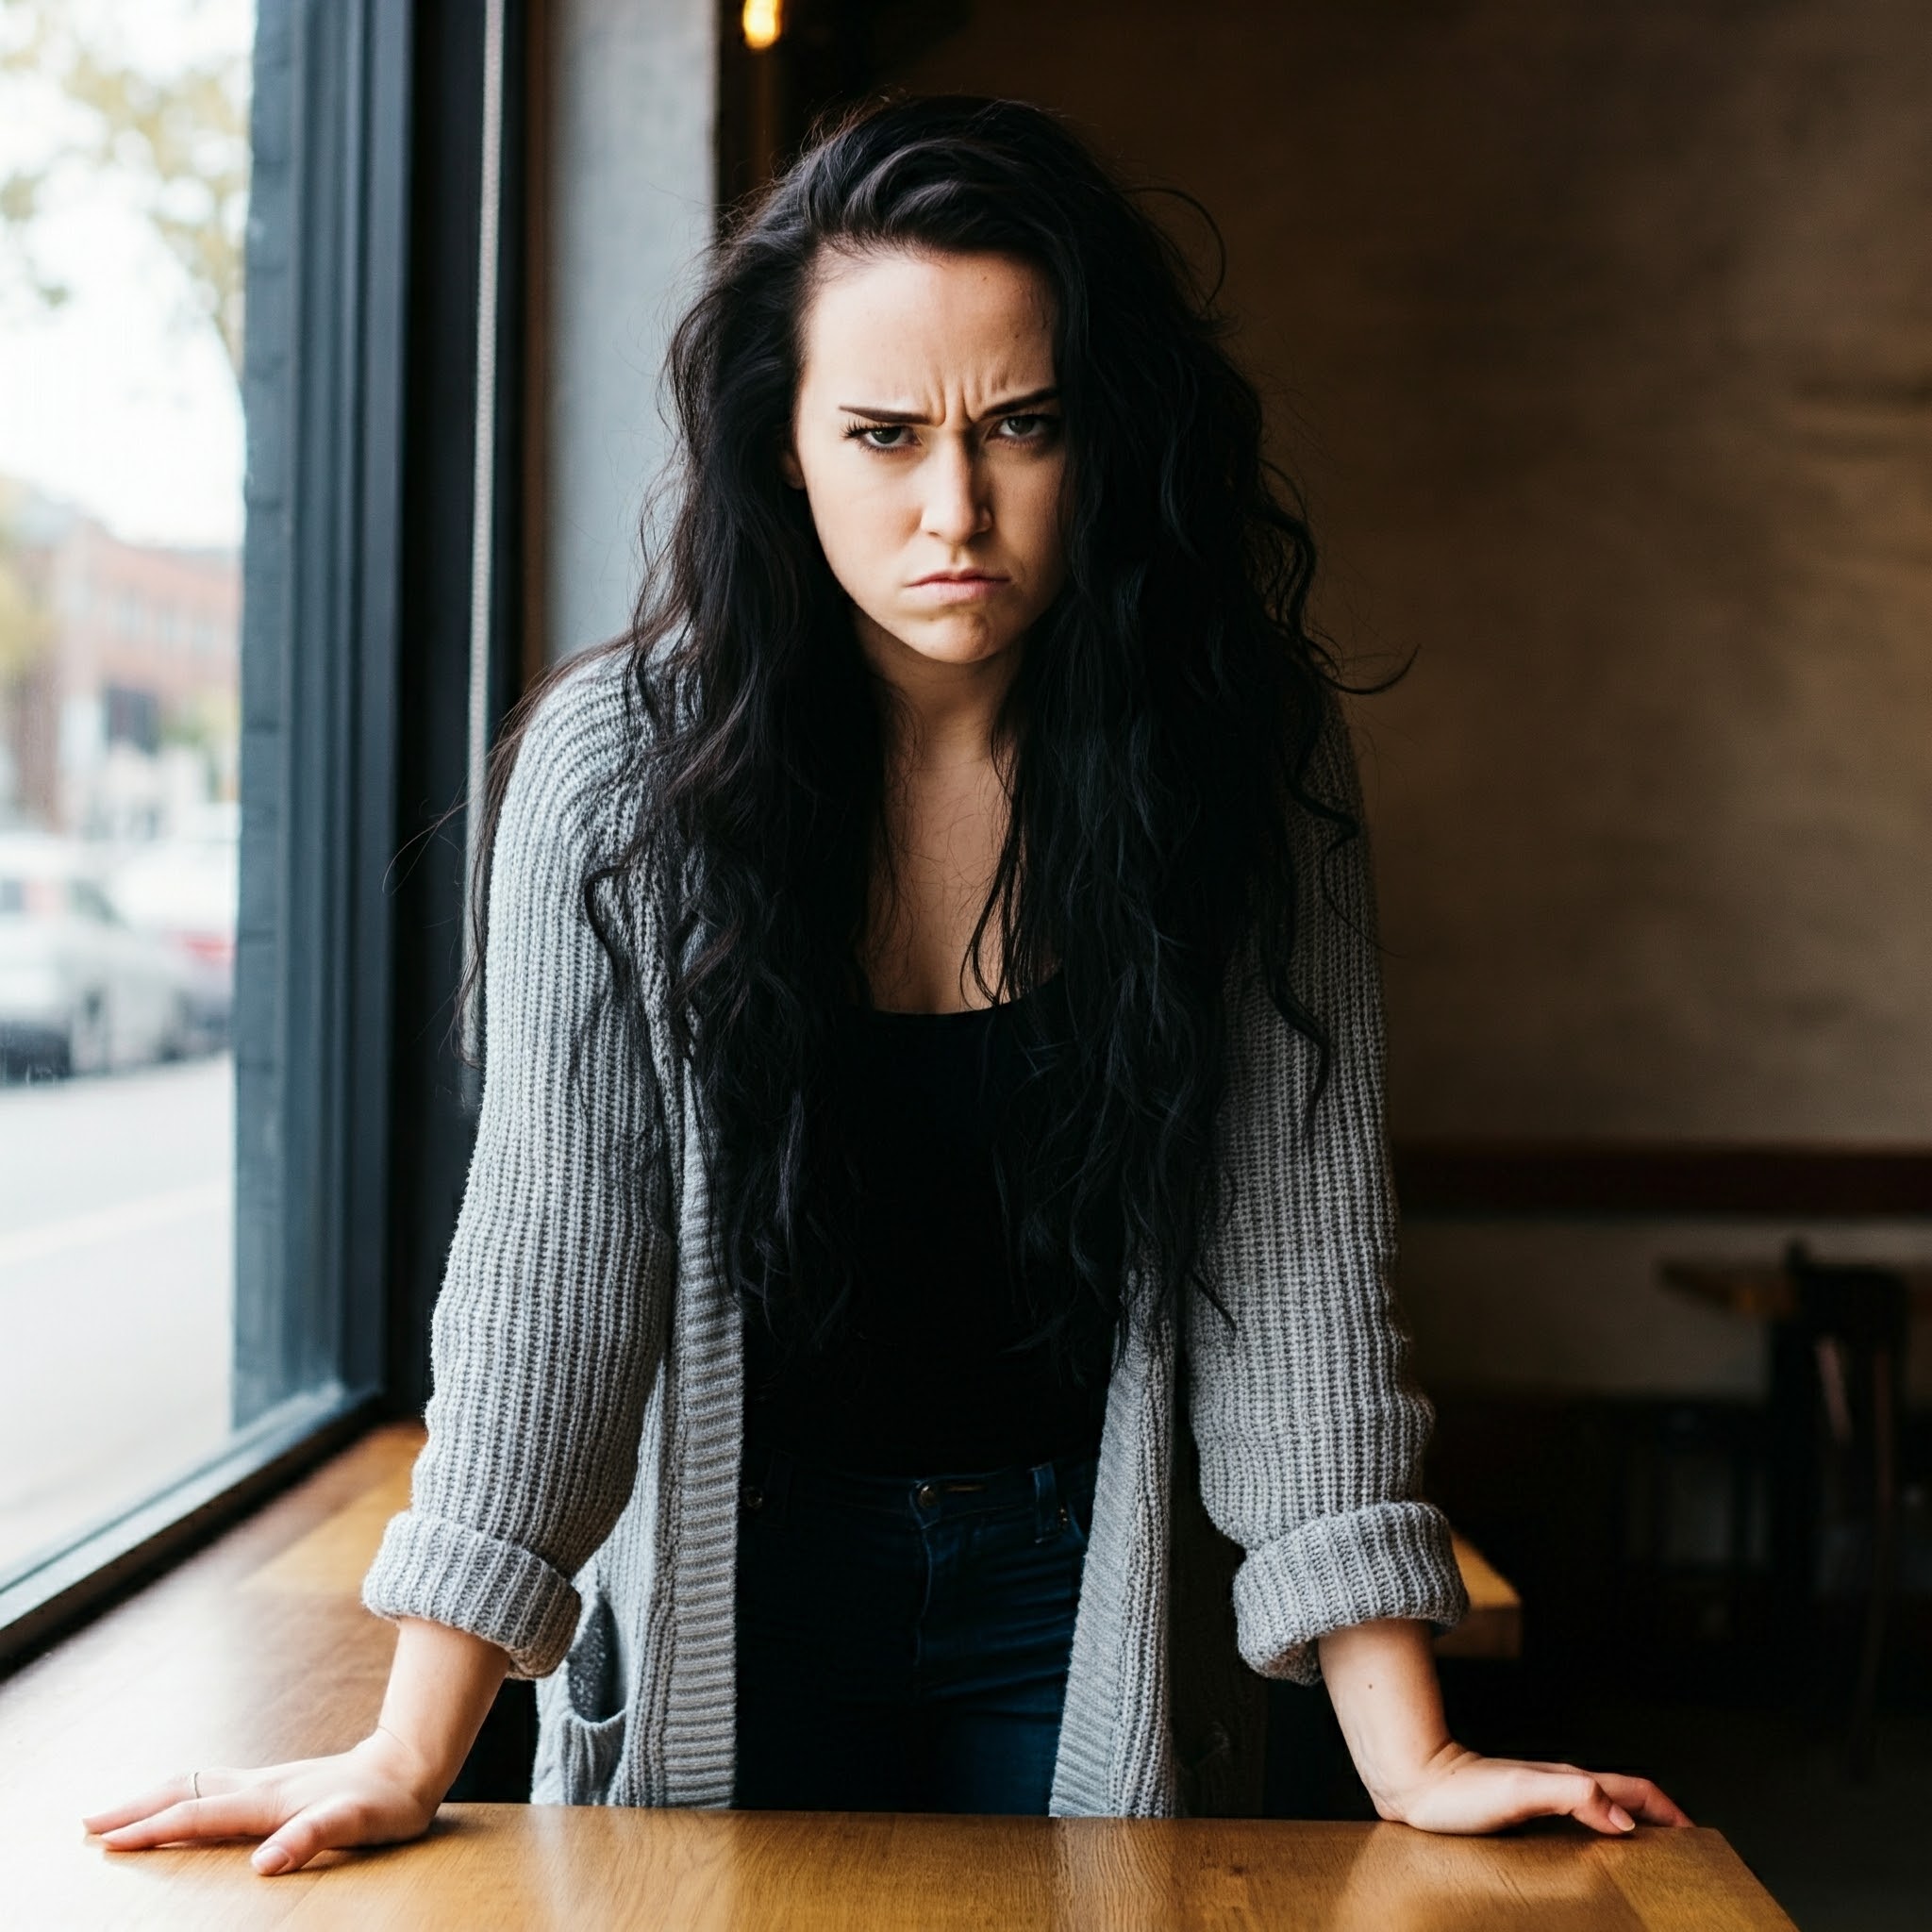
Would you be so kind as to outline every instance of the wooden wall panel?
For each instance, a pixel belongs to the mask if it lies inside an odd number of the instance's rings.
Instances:
[[[1329,562],[1324,614],[1366,667],[1417,654],[1407,683],[1361,708],[1388,930],[1394,1123],[1406,1135],[1932,1143],[1932,10],[1899,0],[1641,0],[1611,9],[1498,0],[1383,6],[980,0],[970,25],[904,76],[913,85],[1018,92],[1066,108],[1137,169],[1197,192],[1224,226],[1242,355],[1270,382],[1279,450],[1307,480]]]

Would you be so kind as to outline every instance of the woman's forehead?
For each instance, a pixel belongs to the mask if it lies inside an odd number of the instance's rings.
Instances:
[[[819,273],[803,327],[804,382],[824,403],[909,408],[947,396],[986,401],[1050,387],[1054,381],[1054,303],[1044,276],[1033,265],[1007,256],[893,252],[831,256]],[[841,388],[857,382],[861,391],[846,395]]]

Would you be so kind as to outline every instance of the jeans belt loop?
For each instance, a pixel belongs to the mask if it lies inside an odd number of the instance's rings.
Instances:
[[[1031,1473],[1033,1478],[1036,1511],[1036,1543],[1048,1541],[1058,1530],[1060,1511],[1055,1465],[1050,1460],[1034,1466]]]

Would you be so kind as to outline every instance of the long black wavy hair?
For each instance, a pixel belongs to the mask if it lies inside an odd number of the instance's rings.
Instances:
[[[1029,1073],[1001,1124],[995,1158],[1009,1257],[1040,1341],[1077,1365],[1156,1303],[1174,1308],[1191,1282],[1213,1297],[1199,1264],[1224,1194],[1214,1130],[1227,1078],[1226,974],[1249,939],[1277,1009],[1315,1047],[1314,1106],[1329,1061],[1322,1022],[1296,995],[1298,813],[1355,833],[1346,801],[1314,794],[1308,768],[1340,679],[1306,612],[1316,553],[1295,491],[1264,458],[1262,405],[1221,344],[1225,326],[1174,243],[1058,118],[1018,101],[944,96],[876,103],[819,130],[782,176],[736,214],[670,347],[669,380],[679,441],[674,515],[619,649],[639,723],[621,838],[583,880],[584,905],[611,964],[614,999],[644,999],[625,894],[653,893],[670,974],[670,1034],[697,1088],[723,1265],[741,1300],[793,1345],[820,1346],[836,1333],[852,1288],[853,1173],[837,1126],[835,1044],[841,1003],[871,999],[859,957],[885,785],[886,702],[859,650],[850,605],[823,558],[804,494],[784,485],[777,463],[799,382],[801,323],[826,251],[996,252],[1034,265],[1052,290],[1068,465],[1065,588],[1028,636],[994,730],[1011,816],[970,956],[987,1000],[1053,990],[1012,1007]],[[513,732],[498,750],[496,796],[517,750]]]

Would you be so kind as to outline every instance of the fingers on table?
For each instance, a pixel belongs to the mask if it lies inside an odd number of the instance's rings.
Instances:
[[[1693,1821],[1650,1779],[1615,1774],[1598,1774],[1596,1781],[1614,1801],[1641,1823],[1659,1825],[1689,1826]]]
[[[163,1807],[193,1796],[192,1774],[183,1774],[133,1797],[83,1816],[80,1822],[88,1832],[106,1832],[155,1813]]]
[[[1525,1767],[1521,1817],[1571,1816],[1594,1830],[1611,1836],[1621,1836],[1633,1829],[1635,1821],[1596,1776],[1572,1767],[1552,1765]]]
[[[1570,1814],[1595,1829],[1620,1835],[1632,1829],[1637,1823],[1687,1827],[1693,1822],[1651,1779],[1611,1773],[1594,1774],[1570,1763],[1539,1763],[1530,1768],[1557,1779],[1569,1788],[1573,1802],[1538,1807],[1540,1812],[1555,1815]]]
[[[116,1851],[143,1849],[165,1843],[200,1839],[255,1835],[273,1828],[280,1821],[271,1801],[274,1792],[263,1786],[239,1792],[183,1799],[128,1824],[102,1832],[102,1843]]]

